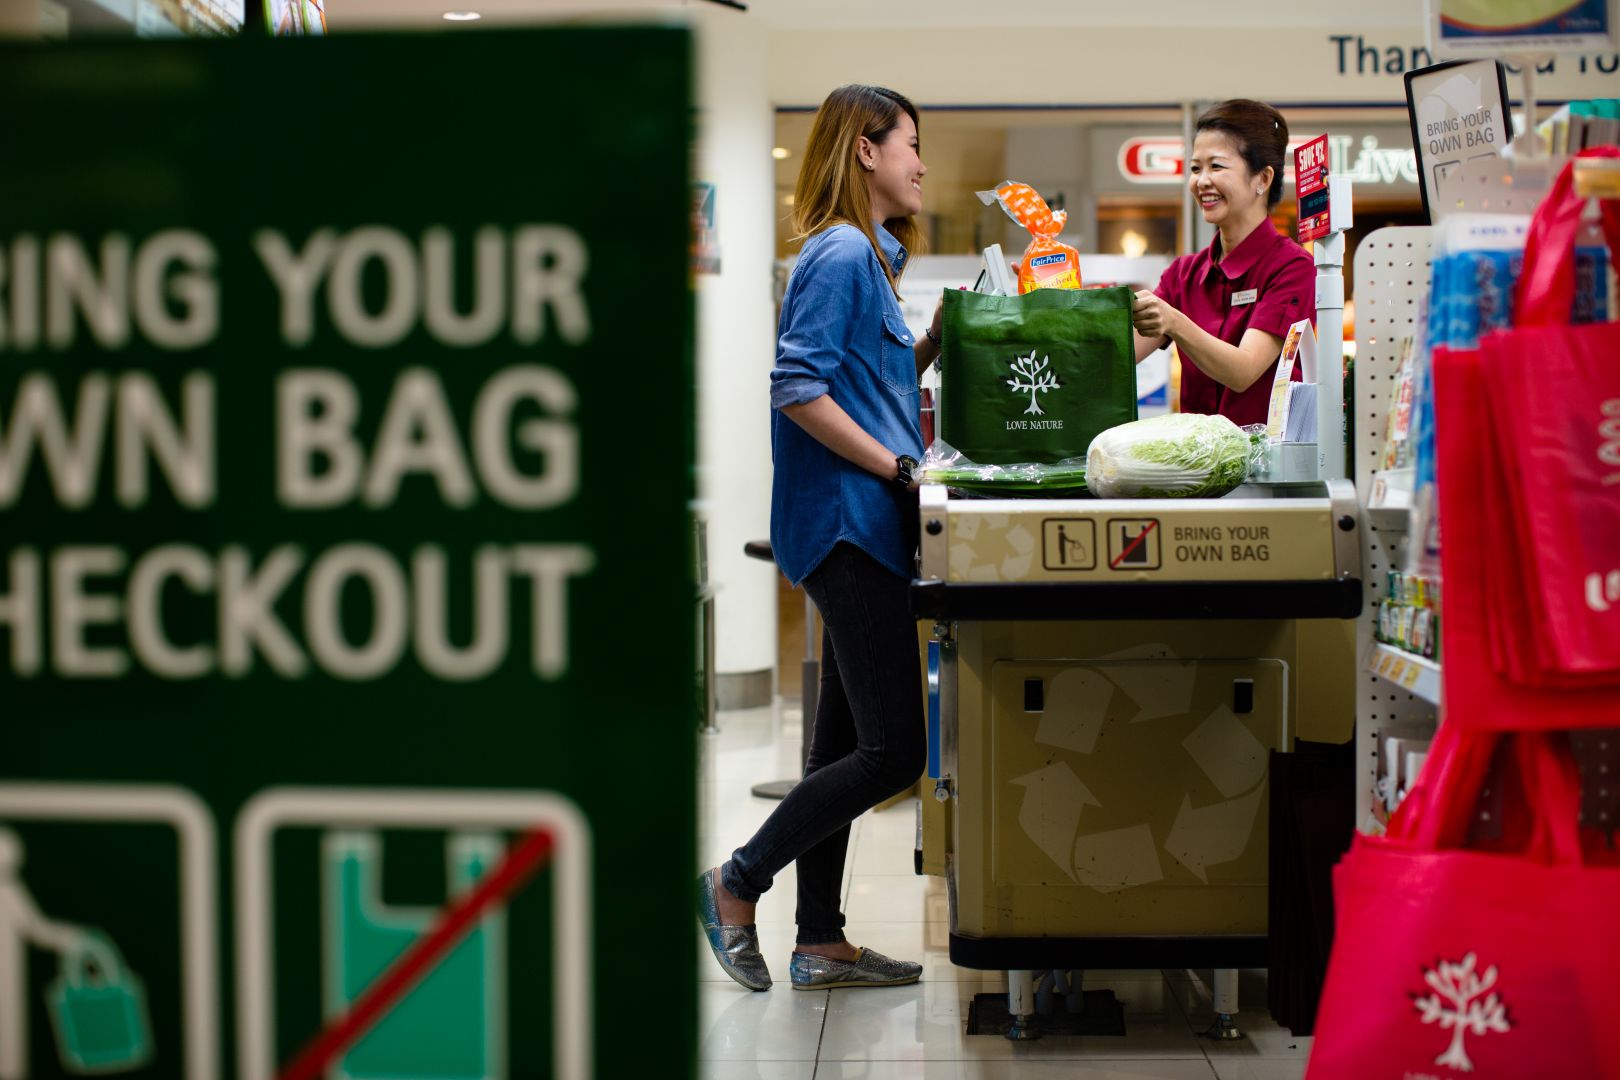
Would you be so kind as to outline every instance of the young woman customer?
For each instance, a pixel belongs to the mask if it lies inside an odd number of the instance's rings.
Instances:
[[[1289,128],[1279,112],[1263,102],[1240,99],[1217,103],[1199,118],[1187,178],[1206,222],[1216,226],[1216,236],[1207,250],[1176,259],[1163,275],[1157,289],[1136,293],[1133,316],[1137,362],[1173,340],[1182,359],[1181,406],[1184,412],[1224,415],[1240,426],[1265,423],[1276,366],[1288,328],[1299,319],[1314,318],[1314,267],[1309,253],[1270,224],[1269,213],[1281,198]]]
[[[922,449],[918,377],[938,354],[938,312],[923,341],[914,341],[902,317],[895,286],[919,234],[913,219],[922,207],[917,111],[904,96],[878,86],[850,85],[831,92],[816,115],[795,193],[794,224],[804,245],[784,296],[772,385],[774,474],[771,539],[778,566],[812,598],[824,622],[819,700],[805,775],[753,836],[722,865],[699,878],[700,918],[717,961],[734,980],[755,991],[769,988],[771,980],[754,925],[755,904],[786,864],[797,862],[797,943],[788,968],[794,989],[891,985],[916,981],[922,968],[846,942],[840,900],[850,823],[863,812],[915,782],[926,764],[917,641],[907,596],[916,543],[917,514],[912,473]]]

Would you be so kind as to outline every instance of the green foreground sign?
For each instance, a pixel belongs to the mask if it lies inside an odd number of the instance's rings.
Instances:
[[[691,1076],[698,1017],[689,920],[694,859],[693,610],[687,516],[693,450],[687,238],[690,46],[684,30],[572,29],[439,36],[0,47],[0,693],[0,1080],[98,1073],[163,1080],[423,1080]]]

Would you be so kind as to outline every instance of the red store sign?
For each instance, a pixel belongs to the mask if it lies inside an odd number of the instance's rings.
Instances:
[[[1330,136],[1332,172],[1350,174],[1358,184],[1414,184],[1418,181],[1415,156],[1410,148],[1380,147],[1376,136],[1368,134],[1361,138],[1359,147],[1351,135]],[[1118,152],[1118,168],[1121,176],[1132,184],[1153,185],[1182,183],[1185,172],[1184,147],[1181,139],[1173,136],[1150,136],[1125,139]],[[1285,183],[1294,183],[1293,157],[1295,152],[1310,140],[1291,139],[1285,161]]]
[[[1183,140],[1158,137],[1140,137],[1126,140],[1121,146],[1119,153],[1119,168],[1122,176],[1135,183],[1178,183],[1184,172]]]

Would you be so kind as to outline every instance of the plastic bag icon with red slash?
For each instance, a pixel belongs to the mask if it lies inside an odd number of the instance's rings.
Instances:
[[[1052,211],[1040,194],[1027,184],[1005,181],[992,191],[983,191],[976,193],[985,204],[998,203],[1010,218],[1029,231],[1033,237],[1018,268],[1018,282],[1020,295],[1043,288],[1079,289],[1081,285],[1079,254],[1076,249],[1057,240],[1067,220],[1066,210]]]

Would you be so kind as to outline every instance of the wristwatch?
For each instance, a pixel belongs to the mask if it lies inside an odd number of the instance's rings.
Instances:
[[[900,455],[895,459],[897,472],[894,482],[904,488],[910,489],[914,478],[914,474],[919,465],[918,460],[909,455]]]

